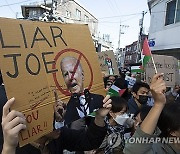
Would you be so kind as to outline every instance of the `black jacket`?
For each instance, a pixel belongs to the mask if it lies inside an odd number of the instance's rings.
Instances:
[[[64,149],[66,149],[69,151],[85,151],[95,149],[99,147],[103,140],[107,132],[107,127],[99,127],[92,122],[90,126],[89,126],[87,130],[76,130],[70,129],[65,127],[61,129],[60,137],[58,139],[51,141],[48,145],[48,149],[50,150],[51,154],[62,154]],[[36,148],[29,144],[21,148],[17,148],[16,154],[40,154],[40,150],[36,149]]]

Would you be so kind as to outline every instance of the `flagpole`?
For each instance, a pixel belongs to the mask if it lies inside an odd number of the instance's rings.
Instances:
[[[153,55],[151,53],[152,62],[155,70],[155,74],[157,74],[157,70],[154,60]]]

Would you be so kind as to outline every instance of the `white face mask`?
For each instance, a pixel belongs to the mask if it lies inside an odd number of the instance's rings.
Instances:
[[[117,115],[114,119],[118,124],[123,125],[124,125],[129,118],[130,117],[126,114],[128,113],[125,113],[121,115]]]

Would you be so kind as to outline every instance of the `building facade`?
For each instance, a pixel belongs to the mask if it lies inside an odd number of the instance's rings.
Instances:
[[[131,44],[126,46],[125,49],[125,54],[124,65],[127,66],[137,63],[138,59],[139,61],[138,56],[138,51],[137,44],[138,46],[138,41],[136,41]]]
[[[157,54],[159,54],[173,56],[180,60],[180,41],[179,37],[180,31],[180,0],[162,0],[164,1],[156,0],[148,0],[148,4],[151,16],[150,27],[149,32],[149,36],[148,40],[155,43],[152,43],[151,48],[152,53]]]
[[[54,0],[52,4],[52,0],[46,0],[45,3],[39,3],[27,5],[23,5],[21,6],[22,10],[22,14],[25,19],[48,21],[49,18],[52,19],[54,18],[57,21],[64,23],[84,24],[87,24],[88,26],[97,52],[105,51],[109,50],[108,51],[113,49],[112,44],[107,37],[109,35],[103,35],[103,37],[99,37],[98,26],[98,19],[88,11],[85,7],[80,4],[75,0]],[[49,15],[53,13],[53,17]]]

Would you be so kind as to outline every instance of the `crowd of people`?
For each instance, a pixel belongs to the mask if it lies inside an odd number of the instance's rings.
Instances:
[[[0,104],[2,119],[2,127],[0,127],[0,151],[4,154],[51,154],[68,153],[107,154],[122,154],[120,153],[129,154],[180,154],[180,149],[180,87],[177,83],[171,88],[166,87],[162,73],[155,74],[150,85],[143,81],[137,81],[130,89],[123,73],[119,76],[115,75],[104,77],[104,88],[106,92],[114,85],[121,89],[126,89],[124,93],[120,96],[108,96],[104,97],[100,95],[91,93],[83,87],[83,81],[84,75],[81,65],[77,66],[79,70],[75,73],[71,70],[71,65],[69,63],[66,68],[65,63],[69,62],[77,63],[76,59],[70,57],[65,59],[61,63],[61,70],[67,87],[72,94],[69,102],[64,108],[63,102],[56,98],[54,109],[55,114],[54,119],[54,130],[50,133],[42,137],[37,140],[22,147],[19,147],[18,142],[18,136],[21,130],[26,129],[26,120],[23,114],[17,111],[10,111],[11,106],[16,103],[15,98],[7,99],[3,82],[1,76],[0,97]],[[94,111],[96,111],[94,117],[87,116]],[[169,139],[172,138],[171,142],[163,142],[163,139]],[[58,113],[59,109],[62,109],[62,113]],[[77,76],[80,80],[75,80]],[[78,94],[83,93],[83,95]],[[83,99],[83,104],[81,103]]]

